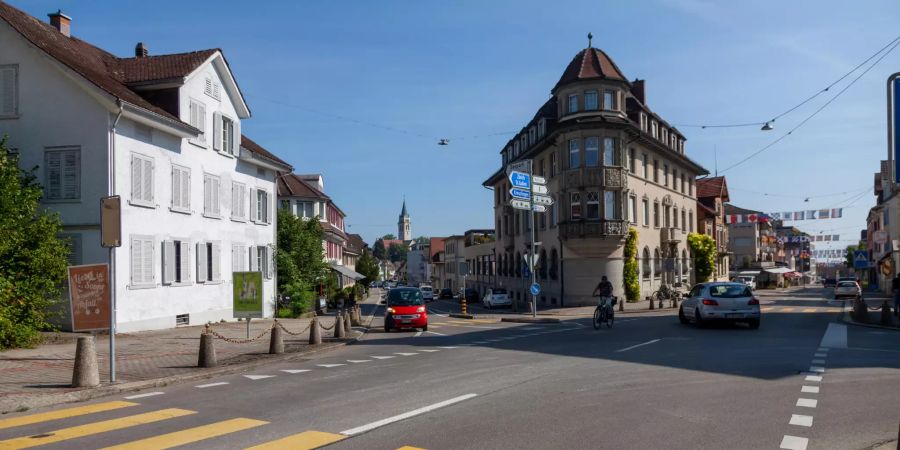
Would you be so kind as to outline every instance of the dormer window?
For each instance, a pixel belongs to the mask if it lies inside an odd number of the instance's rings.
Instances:
[[[598,91],[585,91],[585,110],[598,110]]]
[[[568,96],[568,113],[574,113],[578,112],[578,97],[576,94],[572,94]]]
[[[543,137],[546,133],[546,119],[542,117],[539,121],[538,126],[538,131],[537,131],[539,139]]]
[[[651,134],[654,139],[658,139],[659,134],[658,133],[658,124],[656,121],[652,121],[651,124]]]
[[[641,131],[646,132],[648,131],[648,118],[646,114],[642,112],[639,115],[639,123]]]
[[[520,148],[519,142],[515,142],[513,147],[514,149],[513,153],[513,157],[515,158],[519,156]]]
[[[520,138],[521,145],[521,149],[523,153],[527,150],[528,146],[527,136],[523,134]]]
[[[616,110],[615,97],[615,92],[611,90],[606,90],[603,94],[603,108],[606,110]]]
[[[664,143],[665,145],[668,139],[668,129],[664,128],[662,128],[662,132],[660,140]]]
[[[535,143],[536,139],[536,128],[533,126],[529,128],[529,134],[528,132],[529,140],[529,145],[533,145]]]
[[[672,149],[677,151],[678,150],[677,143],[677,139],[676,135],[672,134],[670,138],[670,146]]]

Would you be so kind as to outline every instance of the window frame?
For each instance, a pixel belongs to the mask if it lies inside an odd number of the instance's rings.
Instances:
[[[588,90],[584,92],[584,107],[585,111],[595,111],[600,109],[600,102],[599,92],[596,90]],[[592,104],[588,101],[593,96],[593,107],[589,106]]]
[[[618,110],[616,100],[617,95],[615,90],[607,89],[603,91],[602,103],[603,102],[602,108],[607,111],[614,111]],[[609,100],[609,102],[606,101]]]
[[[247,222],[249,210],[246,205],[247,195],[247,184],[236,181],[232,181],[230,220],[238,222]],[[240,197],[240,203],[236,209],[235,200]],[[240,191],[237,195],[235,191],[236,186]],[[236,210],[240,213],[238,215],[234,214]]]
[[[199,100],[191,97],[189,100],[189,124],[201,131],[197,137],[191,137],[188,142],[203,148],[208,148],[209,144],[206,136],[207,132],[206,125],[207,121],[206,114],[206,104]],[[195,108],[197,112],[196,117],[197,120],[195,124]]]
[[[155,199],[155,158],[134,152],[132,152],[130,174],[131,190],[129,198],[129,204],[137,206],[152,208],[156,208]],[[150,196],[149,200],[144,198],[135,198],[134,189],[134,165],[136,160],[140,161],[144,164],[150,162]],[[147,183],[144,178],[146,174],[143,172],[145,167],[141,167],[141,176],[142,192]]]
[[[581,167],[581,146],[580,139],[569,139],[569,143],[568,148],[569,151],[568,166],[569,169],[577,169]],[[573,160],[575,163],[573,166]]]
[[[204,199],[203,216],[208,218],[221,219],[221,178],[220,176],[208,173],[204,173]]]
[[[566,106],[567,110],[567,114],[573,114],[579,112],[579,104],[578,95],[573,93],[568,95],[567,100]]]
[[[569,199],[569,218],[574,221],[583,219],[582,211],[583,211],[581,199],[581,193],[576,191],[577,192],[570,192]],[[577,209],[577,215],[576,212],[576,207]]]
[[[583,218],[590,220],[600,220],[601,218],[600,191],[596,190],[585,190],[584,206],[585,205]],[[592,211],[592,207],[596,207],[595,211]]]
[[[584,137],[584,167],[599,167],[600,163],[600,137],[595,136]],[[594,142],[593,151],[591,148],[590,142]],[[593,164],[590,160],[591,155],[593,155]]]
[[[617,191],[609,190],[603,190],[603,219],[608,221],[621,220],[621,201]]]
[[[651,216],[650,209],[650,202],[648,198],[642,198],[642,214],[643,226],[649,228],[650,226],[650,220]]]
[[[51,203],[74,203],[81,202],[82,198],[81,146],[56,146],[56,147],[44,147],[44,164],[43,195],[42,202]],[[74,190],[77,196],[73,197],[65,197],[66,160],[68,154],[75,154],[75,186]],[[50,185],[50,163],[49,159],[52,154],[59,154],[59,172],[58,176],[59,190],[59,196],[51,196]]]
[[[617,167],[621,165],[617,157],[617,138],[607,136],[602,139],[603,153],[603,165],[606,167]],[[612,160],[607,162],[607,155]]]
[[[0,64],[0,73],[8,70],[12,72],[13,81],[12,82],[12,112],[4,114],[0,108],[0,119],[15,119],[19,117],[20,96],[19,71],[19,64]],[[1,96],[0,96],[0,106],[6,100]]]
[[[128,289],[135,289],[156,288],[155,270],[156,266],[156,241],[152,235],[147,235],[133,234],[129,236],[130,253],[129,256],[129,276]],[[134,253],[134,247],[135,239],[144,243],[149,243],[148,247],[142,247],[141,252],[148,248],[150,249],[151,253],[149,260],[150,281],[145,280],[135,281],[134,277],[136,272],[133,264],[135,260]],[[146,262],[145,254],[141,253],[141,261]],[[141,268],[142,276],[144,268]]]
[[[191,168],[177,164],[172,164],[170,174],[171,178],[170,193],[171,200],[170,205],[170,211],[187,214],[191,214]],[[175,174],[176,170],[180,173],[178,178],[181,182],[178,187],[179,197],[179,204],[176,206],[176,179]],[[183,205],[185,184],[184,180],[187,175],[187,204]]]

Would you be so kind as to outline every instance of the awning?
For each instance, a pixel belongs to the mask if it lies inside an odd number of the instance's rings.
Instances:
[[[798,278],[802,276],[800,273],[793,271],[792,271],[784,274],[785,277],[790,278]]]
[[[332,265],[331,268],[341,274],[350,278],[354,280],[359,280],[365,278],[365,276],[356,272],[352,270],[347,267],[339,265]]]
[[[785,267],[777,267],[775,268],[770,268],[762,269],[766,272],[776,274],[785,274],[793,271],[792,269]]]

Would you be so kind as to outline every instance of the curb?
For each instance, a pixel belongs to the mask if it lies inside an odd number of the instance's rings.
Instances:
[[[561,323],[561,319],[554,317],[543,317],[539,318],[523,317],[504,317],[500,319],[501,322],[524,323],[540,324],[543,323]]]
[[[677,309],[670,308],[658,309],[658,308],[653,310],[645,309],[635,310],[615,311],[615,315],[630,315],[635,314],[658,313],[663,312],[661,313],[671,312],[676,313]],[[594,313],[574,314],[557,314],[537,312],[538,316],[569,317],[592,317]]]
[[[475,316],[472,314],[452,313],[451,312],[448,316],[453,318],[468,319],[475,319]]]
[[[17,405],[11,405],[0,411],[3,414],[59,404],[79,402],[106,396],[137,391],[148,388],[167,386],[171,384],[207,379],[212,377],[233,374],[253,369],[271,363],[289,361],[302,358],[311,354],[323,352],[353,344],[358,341],[368,332],[367,328],[354,338],[343,341],[324,343],[319,347],[310,349],[306,351],[265,356],[254,361],[223,366],[203,372],[184,375],[180,375],[108,385],[60,394],[50,394],[37,396],[31,399],[25,399]]]
[[[847,302],[844,300],[841,317],[841,322],[849,325],[877,329],[888,330],[900,332],[900,327],[890,327],[878,324],[872,323],[864,323],[853,320],[850,314],[852,307],[848,308]]]

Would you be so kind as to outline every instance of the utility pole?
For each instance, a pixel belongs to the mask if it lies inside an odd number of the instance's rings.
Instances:
[[[527,266],[528,266],[531,276],[531,285],[536,284],[536,276],[534,268],[535,260],[537,254],[535,246],[535,229],[536,227],[534,205],[535,188],[534,177],[534,163],[529,164],[529,173],[531,182],[529,202],[530,228],[530,253]],[[532,293],[532,317],[536,317],[536,294]]]

